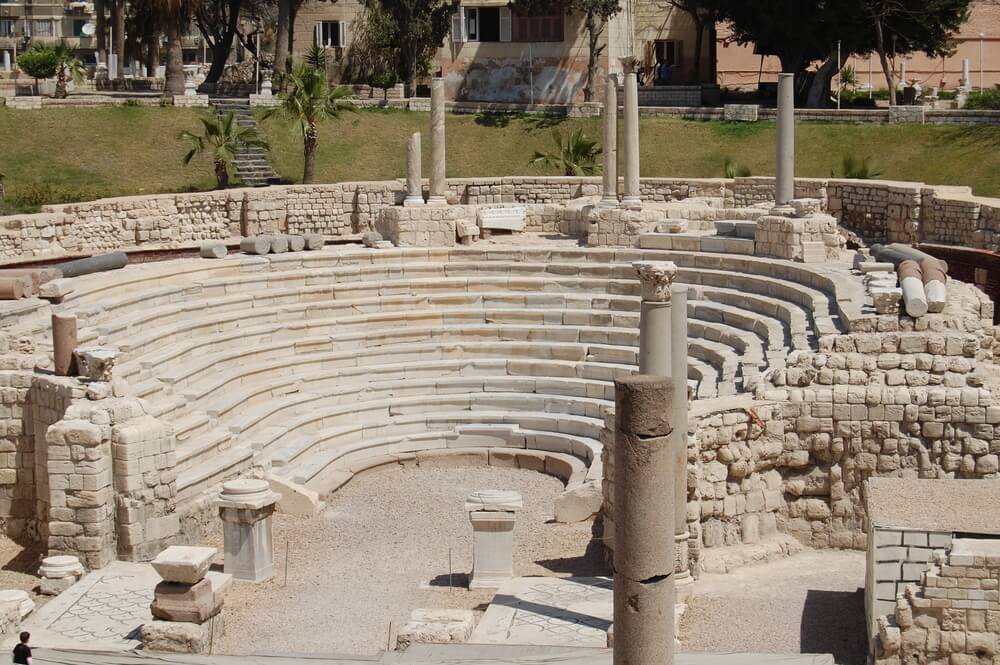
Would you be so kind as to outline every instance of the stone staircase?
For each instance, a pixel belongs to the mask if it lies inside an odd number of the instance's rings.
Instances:
[[[264,148],[256,147],[243,147],[237,153],[235,161],[236,173],[245,186],[259,187],[274,184],[278,184],[280,180],[274,172],[267,152]],[[247,99],[219,97],[211,99],[218,115],[223,116],[231,111],[240,125],[246,127],[257,128],[255,117]]]

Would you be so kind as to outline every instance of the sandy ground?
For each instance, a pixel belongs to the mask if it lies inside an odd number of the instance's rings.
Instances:
[[[763,652],[770,653],[832,653],[840,665],[864,665],[866,643],[864,609],[865,557],[864,552],[842,551],[808,551],[780,561],[759,566],[743,568],[726,575],[703,575],[696,584],[696,590],[681,621],[681,639],[686,651]]]
[[[41,544],[31,544],[25,547],[7,538],[0,538],[0,589],[18,589],[27,591],[36,604],[36,608],[45,604],[52,597],[36,595],[38,583],[37,570],[44,554]]]
[[[463,506],[465,497],[475,490],[493,488],[520,491],[525,505],[515,525],[515,573],[519,575],[606,575],[601,549],[592,540],[591,523],[567,525],[550,523],[553,499],[564,489],[561,481],[527,470],[480,467],[460,468],[395,466],[378,468],[360,475],[333,496],[327,509],[314,519],[275,515],[274,527],[276,577],[261,585],[239,583],[227,594],[225,612],[226,634],[215,653],[287,653],[372,654],[387,647],[391,622],[393,631],[408,618],[411,608],[485,608],[493,593],[460,588],[471,568],[471,527]],[[286,550],[288,554],[288,583],[283,583]],[[450,551],[454,587],[448,587]]]

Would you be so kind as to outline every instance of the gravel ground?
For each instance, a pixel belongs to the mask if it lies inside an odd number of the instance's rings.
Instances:
[[[274,531],[276,578],[261,585],[237,583],[227,595],[225,613],[226,635],[213,651],[232,654],[281,653],[372,654],[386,647],[390,625],[398,627],[415,607],[485,609],[493,593],[460,588],[471,567],[471,526],[463,508],[464,498],[474,490],[492,488],[518,490],[524,498],[524,510],[518,514],[515,530],[515,575],[571,576],[607,574],[599,544],[592,541],[590,522],[568,525],[550,523],[552,503],[564,487],[556,478],[525,470],[482,467],[459,468],[386,466],[362,473],[332,497],[327,509],[319,516],[304,519],[275,514]],[[289,553],[287,586],[283,585],[286,545]],[[449,549],[455,586],[448,588]]]
[[[685,650],[697,651],[787,653],[832,653],[840,665],[864,665],[866,643],[864,609],[865,556],[863,552],[825,550],[805,552],[778,562],[743,568],[725,575],[703,575],[681,621],[681,639]]]

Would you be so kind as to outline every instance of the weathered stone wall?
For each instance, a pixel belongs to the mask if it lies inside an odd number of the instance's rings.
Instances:
[[[771,257],[808,263],[821,263],[829,259],[835,260],[839,257],[840,239],[836,219],[826,215],[817,215],[804,218],[765,216],[758,220],[755,232],[755,255]]]
[[[914,321],[904,317],[895,322],[897,331],[823,335],[816,351],[790,353],[787,368],[770,371],[750,395],[692,403],[688,441],[688,514],[691,557],[696,560],[701,547],[755,543],[763,536],[780,530],[813,547],[865,548],[867,534],[862,485],[871,476],[935,478],[1000,478],[1000,397],[993,382],[993,304],[975,288],[950,284],[951,310]],[[605,518],[613,523],[613,417],[608,416],[604,434]]]
[[[372,228],[382,208],[402,203],[405,188],[401,180],[390,181],[284,186],[203,193],[129,197],[47,207],[43,214],[0,217],[0,260],[82,254],[134,247],[170,247],[265,232],[320,233],[335,239]],[[1000,200],[972,197],[969,188],[880,181],[797,179],[796,198],[818,198],[822,208],[867,242],[938,242],[992,250],[1000,248]],[[599,178],[551,177],[456,178],[449,181],[449,201],[456,204],[493,205],[505,203],[552,204],[601,193]],[[724,210],[764,205],[773,199],[773,177],[722,179],[642,178],[640,186],[644,201],[674,201],[704,197],[723,201]],[[555,222],[549,219],[533,230],[555,228]],[[587,229],[580,224],[569,224],[580,236]]]
[[[37,535],[34,442],[31,427],[31,411],[27,406],[32,386],[32,369],[39,358],[36,354],[34,340],[29,336],[0,330],[0,525],[8,536],[33,538]]]
[[[960,663],[964,665],[993,665],[1000,643],[1000,542],[994,539],[972,540],[953,540],[949,551],[937,553],[918,584],[909,586],[897,601],[894,615],[879,617],[874,662],[878,665],[899,665],[903,663]]]
[[[112,396],[111,384],[100,382],[85,383],[74,378],[35,374],[26,399],[29,416],[26,436],[18,453],[21,463],[16,472],[33,479],[33,510],[29,518],[37,522],[37,533],[50,554],[70,554],[79,556],[89,569],[101,568],[117,558],[142,561],[152,558],[179,529],[174,507],[176,480],[173,428],[147,414],[139,399]]]

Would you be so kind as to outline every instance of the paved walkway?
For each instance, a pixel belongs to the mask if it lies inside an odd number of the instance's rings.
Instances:
[[[519,577],[509,581],[500,588],[468,642],[486,644],[553,645],[572,647],[606,647],[607,632],[612,620],[612,581],[607,577],[550,578],[543,577]]]
[[[161,578],[149,564],[114,562],[108,567],[88,574],[72,587],[48,603],[25,621],[22,629],[31,632],[33,645],[52,648],[80,648],[117,650],[130,649],[140,645],[140,627],[152,619],[150,611],[154,588]]]

